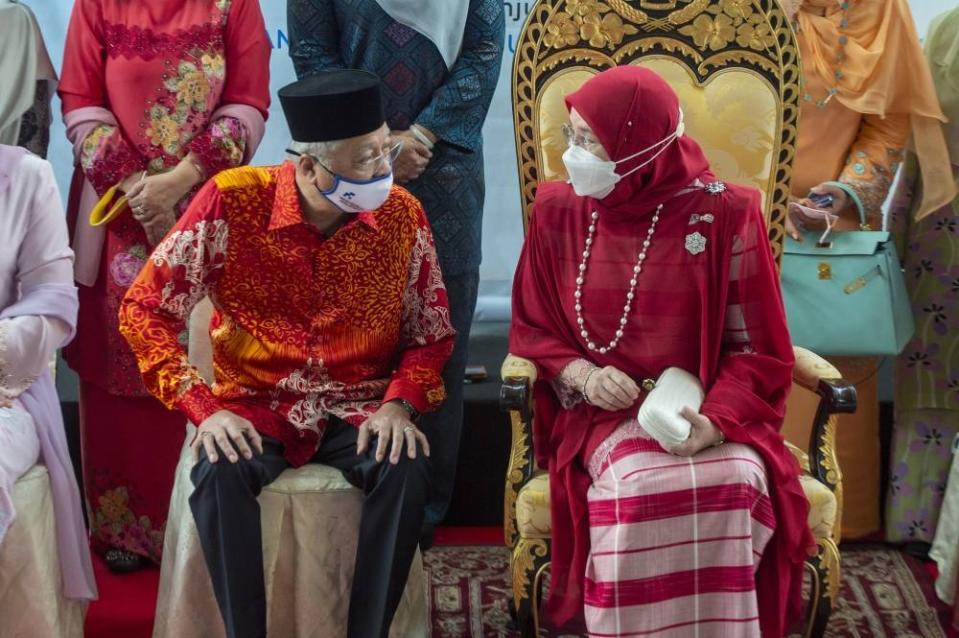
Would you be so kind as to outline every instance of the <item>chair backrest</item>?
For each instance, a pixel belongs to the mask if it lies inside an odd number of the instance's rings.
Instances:
[[[659,73],[677,92],[685,114],[686,132],[701,144],[717,176],[726,181],[754,186],[762,192],[771,241],[778,262],[781,255],[789,187],[796,142],[800,90],[798,51],[791,25],[776,0],[538,0],[531,9],[517,45],[513,71],[513,109],[525,229],[538,182],[567,178],[561,157],[566,145],[560,128],[568,119],[563,98],[597,72],[616,65],[638,63]]]

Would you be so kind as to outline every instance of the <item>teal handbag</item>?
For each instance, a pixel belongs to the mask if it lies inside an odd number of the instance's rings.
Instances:
[[[889,232],[861,230],[835,233],[826,237],[822,244],[818,233],[804,233],[804,242],[798,242],[786,235],[781,271],[781,281],[788,323],[793,343],[821,355],[844,356],[882,356],[899,354],[914,334],[914,320],[901,266],[894,243]]]

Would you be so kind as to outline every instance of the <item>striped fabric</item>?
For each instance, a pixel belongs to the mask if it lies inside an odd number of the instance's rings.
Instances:
[[[591,546],[585,585],[585,617],[590,637],[655,636],[662,638],[752,637],[760,634],[754,575],[765,546],[771,537],[776,524],[767,488],[766,473],[761,458],[748,446],[732,443],[702,451],[691,459],[669,455],[633,421],[622,425],[596,452],[589,466],[593,482],[588,494]]]

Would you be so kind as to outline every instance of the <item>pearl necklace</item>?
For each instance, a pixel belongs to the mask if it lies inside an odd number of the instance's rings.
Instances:
[[[640,273],[653,237],[663,204],[659,204],[653,216],[651,224],[634,268],[622,315],[614,338],[605,346],[600,347],[590,339],[582,312],[582,289],[584,284],[589,259],[599,216],[599,212],[593,211],[584,250],[582,254],[583,259],[579,267],[574,296],[574,306],[577,322],[580,329],[580,333],[590,351],[598,350],[602,355],[615,349],[623,336],[628,317],[635,295],[638,277]]]

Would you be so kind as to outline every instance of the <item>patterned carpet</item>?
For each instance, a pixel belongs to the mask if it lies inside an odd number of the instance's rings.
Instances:
[[[882,546],[854,546],[843,549],[843,587],[838,605],[834,609],[827,637],[884,638],[944,638],[950,611],[933,599],[931,578],[919,562],[891,548]],[[516,638],[520,634],[510,628],[507,603],[510,593],[508,572],[509,556],[506,548],[491,546],[468,546],[464,547],[437,547],[426,553],[425,560],[431,586],[429,601],[433,638]]]

